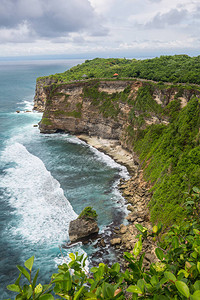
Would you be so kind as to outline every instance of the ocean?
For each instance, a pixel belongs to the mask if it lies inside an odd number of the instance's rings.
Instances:
[[[91,256],[95,261],[95,254],[98,249],[94,248],[93,243],[86,245],[78,244],[69,249],[61,247],[69,241],[68,232],[69,221],[75,219],[85,206],[92,206],[98,212],[98,224],[100,228],[100,233],[104,232],[105,228],[117,220],[119,224],[123,222],[126,212],[125,201],[116,187],[121,177],[127,179],[129,175],[126,168],[118,164],[108,156],[98,151],[76,137],[68,134],[40,134],[38,127],[34,126],[41,120],[42,114],[32,111],[36,81],[37,77],[63,72],[73,66],[85,60],[73,60],[0,62],[0,209],[0,299],[5,299],[9,297],[13,299],[15,294],[7,291],[6,286],[15,282],[19,272],[15,265],[23,265],[24,261],[35,255],[34,270],[40,268],[40,274],[38,283],[48,283],[52,273],[56,271],[57,265],[68,259],[68,254],[77,251],[88,256],[88,265],[92,264]],[[107,248],[107,256],[109,260],[115,260],[114,253]]]

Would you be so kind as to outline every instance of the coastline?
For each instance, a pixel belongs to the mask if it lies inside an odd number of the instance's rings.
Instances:
[[[105,139],[95,136],[90,136],[83,134],[81,135],[77,135],[78,138],[84,141],[98,150],[108,155],[112,158],[118,163],[122,165],[126,166],[129,172],[130,176],[133,176],[138,170],[139,166],[137,162],[134,158],[134,154],[131,153],[127,150],[123,148],[118,140],[109,139]]]
[[[121,224],[119,227],[109,228],[111,231],[111,237],[107,240],[103,237],[99,243],[99,247],[105,243],[110,247],[114,248],[117,253],[119,261],[125,266],[123,257],[124,251],[132,251],[137,241],[136,236],[139,232],[136,228],[135,224],[140,224],[145,227],[150,231],[152,230],[152,224],[151,226],[148,204],[151,198],[152,194],[149,190],[151,186],[143,179],[143,171],[138,162],[138,158],[128,151],[122,148],[118,140],[114,140],[104,139],[94,136],[91,137],[86,135],[77,135],[78,138],[84,141],[98,150],[103,152],[113,158],[118,163],[127,167],[130,177],[128,180],[121,180],[118,187],[127,204],[127,209],[130,211],[126,218],[128,222],[128,225]],[[143,250],[146,253],[144,261],[144,266],[148,267],[150,263],[156,260],[155,251],[156,246],[152,238],[149,237],[143,241]]]

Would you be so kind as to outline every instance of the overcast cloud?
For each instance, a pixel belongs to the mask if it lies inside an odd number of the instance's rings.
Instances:
[[[133,57],[137,53],[141,53],[148,56],[148,53],[156,51],[166,55],[169,52],[190,54],[198,52],[200,47],[199,35],[200,21],[200,0],[122,0],[12,0],[0,0],[0,56],[59,54],[74,55],[72,54],[94,53],[100,56],[107,55],[113,56],[114,53],[119,53],[123,56]]]

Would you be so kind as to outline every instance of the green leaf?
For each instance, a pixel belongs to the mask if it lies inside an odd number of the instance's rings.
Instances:
[[[26,293],[27,300],[28,299],[30,299],[33,293],[32,288],[31,286],[28,286]]]
[[[34,291],[36,294],[39,293],[41,293],[43,289],[43,286],[40,284],[39,284],[35,287]]]
[[[74,295],[74,300],[77,300],[83,291],[84,290],[84,286],[82,286],[78,292]]]
[[[69,256],[71,260],[75,260],[76,259],[74,253],[70,253]]]
[[[148,283],[145,283],[145,286],[149,293],[150,292],[151,294],[153,287],[152,289],[152,285]]]
[[[184,274],[185,278],[189,278],[188,277],[190,273],[189,274],[186,270],[183,269],[179,270],[179,271],[177,275],[181,274],[182,272]]]
[[[152,229],[153,233],[157,233],[158,231],[158,226],[156,224],[155,227],[154,225]]]
[[[64,274],[57,274],[52,282],[54,283],[55,282],[60,282],[64,281]]]
[[[26,269],[21,266],[17,265],[17,267],[19,270],[28,280],[30,283],[30,275]]]
[[[83,261],[82,266],[83,264],[83,268],[84,268],[86,264],[87,256],[86,256]]]
[[[134,247],[133,252],[133,253],[135,256],[136,258],[138,256],[142,249],[142,244],[141,235],[140,238],[138,242],[137,241]]]
[[[200,290],[200,280],[197,280],[194,284],[194,289],[197,290],[195,291]]]
[[[135,224],[135,226],[141,233],[145,233],[143,232],[147,231],[147,228],[142,226],[141,224]]]
[[[104,282],[102,286],[103,297],[105,297],[102,299],[113,299],[114,297],[114,291],[115,293],[114,287],[110,284],[106,282]]]
[[[188,286],[182,281],[176,281],[175,284],[176,287],[181,294],[187,298],[189,298],[190,294]]]
[[[143,253],[140,257],[139,261],[138,262],[139,267],[141,270],[143,262],[145,255],[145,253]]]
[[[200,231],[196,229],[193,229],[194,234],[195,234],[199,235]]]
[[[187,201],[186,200],[185,205],[193,205],[194,203],[194,201]]]
[[[36,284],[39,271],[39,269],[38,269],[34,278],[33,281],[32,285],[33,289],[35,288]]]
[[[118,274],[120,271],[120,267],[119,263],[115,263],[112,267],[113,271],[117,272]]]
[[[164,276],[169,280],[173,282],[177,281],[176,280],[176,278],[174,274],[170,272],[166,271],[165,273],[164,271]]]
[[[20,287],[19,286],[15,284],[10,284],[12,285],[8,285],[7,288],[9,290],[15,292],[20,292]]]
[[[151,279],[150,282],[152,286],[156,286],[159,282],[158,277],[154,275]]]
[[[145,290],[145,284],[143,279],[139,279],[137,282],[137,286],[139,287],[142,292],[143,294]]]
[[[93,281],[92,283],[88,282],[91,284],[90,291],[93,291],[96,287],[98,285],[98,281]]]
[[[200,262],[197,262],[197,267],[199,274],[200,272]]]
[[[65,287],[67,291],[70,291],[72,286],[72,279],[69,271],[67,271],[64,276],[64,282],[66,286]]]
[[[164,284],[169,280],[167,278],[163,277],[160,281],[161,286],[162,285]]]
[[[155,251],[156,255],[159,260],[163,260],[164,255],[163,251],[159,248],[156,248]]]
[[[26,268],[30,271],[31,271],[33,266],[34,260],[34,256],[33,256],[27,260],[24,264]]]
[[[173,237],[172,242],[172,247],[177,248],[179,247],[179,241],[177,237],[175,237],[177,236]]]
[[[195,291],[193,295],[190,296],[190,299],[193,300],[199,300],[200,298],[200,290],[196,291]]]
[[[158,229],[156,233],[158,235],[162,230],[163,225],[162,224],[160,221],[157,225]]]
[[[21,278],[21,273],[20,273],[16,281],[15,280],[15,285],[18,285],[19,287],[19,283]]]
[[[98,269],[97,267],[92,267],[90,270],[90,272],[95,273],[99,270]]]
[[[191,256],[196,259],[198,255],[199,254],[195,251],[191,253]]]
[[[200,189],[196,187],[193,187],[193,191],[196,193],[200,193]]]
[[[39,299],[40,300],[54,300],[54,297],[50,294],[44,294],[46,295],[42,295]]]
[[[24,300],[24,297],[22,295],[18,294],[16,297],[16,300]],[[10,299],[9,298],[9,300],[10,300]]]
[[[84,294],[86,300],[87,299],[96,300],[97,298],[95,294],[91,292],[88,292]]]
[[[136,286],[131,285],[131,287],[130,285],[126,291],[129,292],[133,293],[142,294],[142,291],[138,286],[134,285]]]

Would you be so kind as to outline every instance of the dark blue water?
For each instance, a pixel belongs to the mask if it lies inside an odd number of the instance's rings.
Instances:
[[[48,283],[51,275],[55,270],[57,265],[64,261],[58,247],[68,240],[68,227],[71,220],[75,219],[85,206],[93,206],[98,214],[98,223],[102,232],[113,220],[123,218],[121,212],[124,208],[124,202],[117,189],[118,178],[128,176],[127,169],[117,164],[109,157],[89,146],[75,137],[61,134],[49,135],[40,134],[38,128],[33,126],[41,120],[41,113],[25,111],[32,109],[36,78],[40,76],[62,72],[76,64],[81,63],[81,60],[68,60],[66,61],[43,61],[8,63],[0,62],[0,153],[1,157],[0,164],[0,227],[0,300],[10,297],[14,298],[13,294],[9,294],[6,289],[6,285],[13,283],[18,276],[17,264],[21,264],[31,256],[35,255],[35,268],[40,267],[40,281]],[[80,244],[68,250],[62,250],[66,260],[69,253],[77,251],[84,253],[90,257],[96,250],[91,246],[84,246]],[[19,115],[15,110],[20,110]]]

